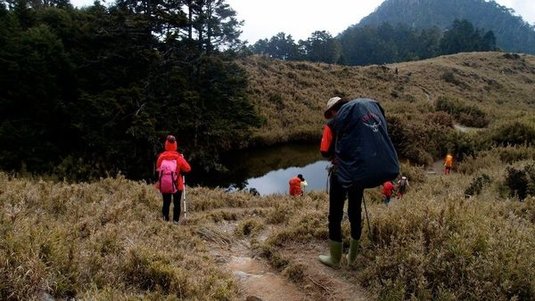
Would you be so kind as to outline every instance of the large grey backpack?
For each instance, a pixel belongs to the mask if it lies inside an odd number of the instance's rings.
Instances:
[[[399,173],[399,163],[396,151],[388,134],[384,111],[377,101],[366,98],[357,98],[343,105],[338,111],[331,124],[336,137],[335,152],[335,158],[338,180],[345,188],[355,184],[364,188],[376,187],[388,180],[394,180]]]

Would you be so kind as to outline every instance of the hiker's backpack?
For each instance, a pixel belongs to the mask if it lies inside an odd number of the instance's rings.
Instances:
[[[335,154],[336,174],[340,183],[346,188],[355,184],[363,188],[370,188],[378,186],[397,177],[399,173],[399,164],[397,154],[388,134],[383,108],[375,100],[364,98],[357,98],[343,105],[338,111],[330,125],[336,135]]]
[[[178,177],[177,168],[177,162],[175,159],[167,160],[167,159],[162,161],[159,171],[159,189],[161,193],[169,194],[173,194],[177,192],[177,181]]]
[[[407,185],[407,180],[405,179],[401,179],[399,183],[399,192],[404,193],[406,191]]]

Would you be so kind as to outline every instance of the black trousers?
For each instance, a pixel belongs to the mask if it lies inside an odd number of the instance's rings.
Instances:
[[[351,233],[351,237],[356,240],[360,239],[362,229],[361,225],[362,221],[361,214],[361,206],[364,189],[355,185],[345,189],[339,182],[334,171],[330,176],[329,203],[328,228],[329,228],[329,239],[338,242],[342,242],[342,234],[341,225],[343,217],[345,200],[348,199],[348,216],[350,224]]]
[[[162,194],[163,198],[163,203],[162,212],[164,220],[169,221],[169,212],[171,201],[172,198],[173,202],[173,221],[178,222],[179,220],[181,209],[181,204],[180,203],[181,199],[182,191],[177,191],[176,193],[172,194]]]

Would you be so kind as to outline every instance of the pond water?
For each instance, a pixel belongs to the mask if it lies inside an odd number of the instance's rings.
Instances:
[[[223,164],[228,168],[228,173],[205,175],[196,179],[192,176],[192,180],[190,184],[224,188],[230,191],[244,189],[254,189],[262,195],[277,194],[288,194],[289,187],[288,182],[290,178],[299,174],[303,175],[308,184],[305,191],[326,190],[327,173],[326,168],[330,162],[323,159],[319,151],[319,142],[316,144],[294,144],[241,151],[227,154],[223,156]]]
[[[327,180],[327,173],[326,168],[329,164],[329,161],[317,161],[302,167],[295,167],[283,168],[271,171],[262,176],[248,179],[247,184],[245,188],[250,189],[254,188],[257,191],[262,195],[277,193],[288,194],[289,187],[288,183],[289,179],[299,174],[302,174],[308,184],[305,189],[305,192],[308,191],[326,190]]]

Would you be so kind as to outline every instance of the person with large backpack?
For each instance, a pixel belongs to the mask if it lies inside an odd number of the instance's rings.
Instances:
[[[406,192],[409,187],[409,182],[406,176],[402,176],[400,180],[399,180],[397,184],[397,188],[398,198],[402,200],[403,196]]]
[[[177,151],[177,139],[172,135],[168,135],[164,144],[165,151],[159,154],[156,165],[156,169],[158,173],[158,179],[157,186],[162,194],[163,200],[162,212],[164,221],[169,221],[169,212],[171,201],[173,201],[173,222],[178,225],[181,210],[180,203],[184,187],[183,174],[191,171],[191,168],[189,164],[184,158],[184,156]]]
[[[334,97],[328,100],[323,116],[330,121],[324,126],[320,149],[321,154],[332,162],[332,167],[329,171],[329,205],[328,222],[330,255],[319,255],[320,262],[334,268],[340,267],[342,252],[342,235],[341,226],[343,215],[345,199],[348,198],[348,213],[351,235],[349,251],[346,257],[349,266],[355,262],[358,251],[361,232],[361,207],[364,189],[379,186],[386,181],[395,179],[399,172],[399,164],[396,152],[388,135],[387,126],[382,107],[374,99],[360,98],[350,101],[344,100],[339,97]]]

